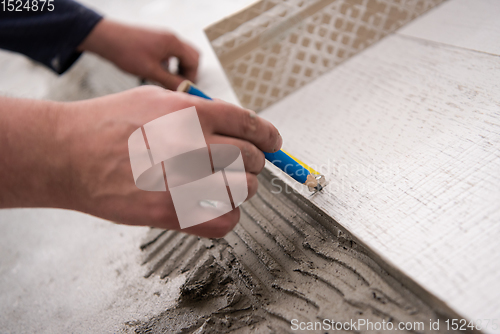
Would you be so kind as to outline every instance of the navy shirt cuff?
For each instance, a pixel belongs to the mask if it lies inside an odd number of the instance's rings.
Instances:
[[[0,11],[0,48],[24,54],[32,59],[45,65],[60,74],[65,72],[79,57],[81,53],[77,51],[78,47],[103,17],[99,14],[73,1],[67,0],[54,1],[54,11],[48,11],[47,7],[42,11],[35,12],[31,11],[16,12]]]

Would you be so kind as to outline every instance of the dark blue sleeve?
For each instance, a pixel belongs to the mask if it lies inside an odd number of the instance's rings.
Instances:
[[[2,5],[0,5],[0,48],[21,53],[45,65],[60,74],[66,71],[81,55],[77,48],[94,27],[102,18],[99,14],[71,0],[52,0],[54,10],[49,12],[47,3],[43,11],[5,11]],[[43,4],[38,0],[38,6]],[[15,4],[16,0],[11,2]]]

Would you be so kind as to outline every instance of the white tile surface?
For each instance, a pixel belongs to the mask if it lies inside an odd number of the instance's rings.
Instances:
[[[390,262],[462,315],[472,319],[500,318],[500,257],[497,250],[500,244],[500,106],[498,102],[500,89],[500,63],[496,56],[394,35],[387,38],[264,111],[261,115],[270,120],[280,129],[287,150],[325,174],[330,181],[329,189],[311,200]]]
[[[492,54],[500,55],[500,1],[496,0],[451,0],[446,2],[399,30],[398,33],[404,35],[423,39]]]

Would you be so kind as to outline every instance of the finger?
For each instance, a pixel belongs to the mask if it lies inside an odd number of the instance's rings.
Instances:
[[[222,238],[234,228],[239,221],[240,215],[240,210],[241,209],[237,208],[221,216],[201,224],[194,226],[181,230],[183,232],[203,237],[210,238]]]
[[[253,174],[247,173],[247,177],[248,193],[246,200],[248,200],[256,194],[258,187],[258,181],[257,176],[256,176]]]
[[[196,80],[199,64],[199,52],[188,44],[184,44],[186,51],[187,56],[182,61],[180,58],[179,65],[179,74],[189,80],[195,82]]]
[[[263,153],[253,144],[247,141],[236,138],[219,135],[212,135],[206,139],[208,144],[226,144],[233,145],[239,148],[244,162],[245,171],[250,173],[257,174],[261,172],[264,167],[265,163],[265,158]]]
[[[198,51],[188,44],[180,40],[175,36],[171,36],[170,42],[172,47],[169,55],[178,58],[179,62],[179,75],[189,80],[194,81],[196,77],[199,64],[199,55]]]
[[[239,208],[235,208],[235,209],[221,216],[204,223],[191,227],[182,230],[183,232],[209,238],[222,238],[234,228],[238,222],[240,218],[240,212]],[[256,176],[247,172],[248,195],[247,200],[254,196],[257,191],[258,185],[258,181]]]
[[[212,102],[198,103],[200,111],[199,114],[203,124],[211,129],[215,133],[245,140],[251,142],[261,150],[265,152],[275,152],[281,148],[282,143],[282,139],[278,131],[270,122],[259,117],[256,113],[219,100],[216,100]]]
[[[161,65],[162,64],[158,64],[154,69],[151,75],[151,79],[158,82],[166,88],[175,91],[181,82],[185,80],[185,79],[179,76],[173,74],[164,69]]]

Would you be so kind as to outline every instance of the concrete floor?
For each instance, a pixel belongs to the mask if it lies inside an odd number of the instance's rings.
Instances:
[[[53,209],[18,209],[14,210],[1,210],[0,215],[0,301],[0,317],[1,331],[9,333],[61,333],[78,332],[82,333],[113,332],[126,329],[125,322],[144,319],[163,310],[173,304],[178,294],[178,287],[182,282],[182,276],[167,285],[159,280],[144,280],[139,258],[139,242],[149,228],[121,226],[80,213]]]

